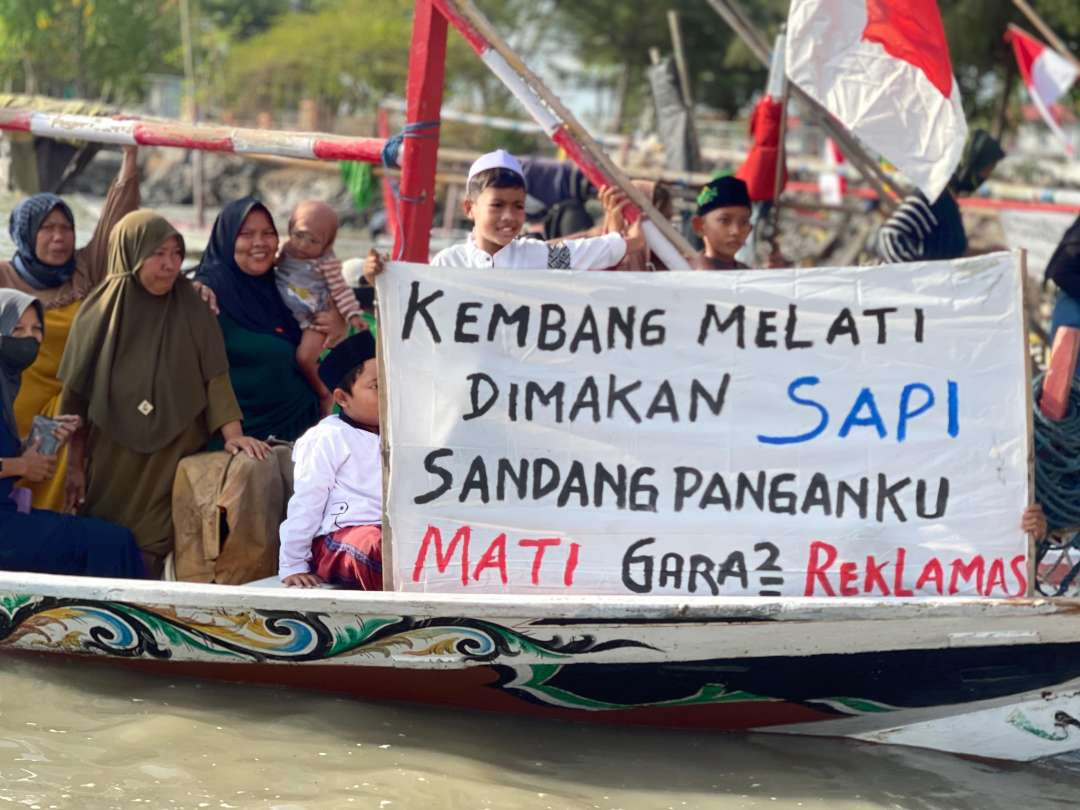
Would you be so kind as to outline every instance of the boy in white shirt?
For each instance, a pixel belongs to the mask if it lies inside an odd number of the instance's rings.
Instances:
[[[520,161],[502,149],[482,156],[474,162],[469,170],[463,207],[465,215],[475,224],[470,238],[463,243],[442,250],[431,259],[432,266],[544,269],[602,270],[616,266],[629,251],[644,249],[645,243],[640,219],[628,229],[627,234],[609,233],[601,236],[560,241],[550,243],[520,236],[525,220],[526,183]],[[609,217],[626,204],[626,200],[614,189],[603,189],[600,196]],[[383,269],[383,259],[373,249],[365,260],[364,274],[370,284]]]
[[[325,583],[368,590],[382,590],[381,530],[382,508],[382,474],[379,435],[379,403],[374,339],[366,330],[349,338],[333,350],[319,366],[319,374],[341,412],[324,418],[298,440],[294,449],[294,492],[288,503],[287,517],[280,528],[279,575],[285,586],[315,587]]]

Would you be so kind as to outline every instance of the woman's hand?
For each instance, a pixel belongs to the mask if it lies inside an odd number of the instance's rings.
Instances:
[[[20,459],[24,466],[23,477],[30,482],[37,483],[50,479],[55,473],[57,462],[57,455],[45,455],[40,453],[41,440],[39,439],[21,454]]]
[[[53,435],[60,441],[61,445],[66,444],[82,425],[81,417],[77,415],[58,415],[53,418],[58,424],[53,431]]]
[[[383,272],[385,268],[383,259],[377,251],[372,248],[364,259],[362,274],[368,284],[374,286],[376,277]]]
[[[214,315],[220,314],[220,310],[218,306],[216,295],[213,289],[197,280],[192,282],[193,287],[203,301],[208,307]]]
[[[315,574],[309,573],[300,573],[287,576],[281,580],[286,587],[301,587],[305,588],[318,587],[324,583],[324,580]]]
[[[344,320],[336,308],[331,308],[318,313],[313,318],[313,328],[324,335],[323,349],[330,348],[338,344],[345,336],[347,332],[347,326]]]
[[[65,512],[72,514],[78,514],[85,504],[86,492],[86,476],[82,466],[69,463],[65,480]]]
[[[258,460],[265,460],[271,453],[271,449],[268,444],[260,440],[251,437],[240,435],[226,440],[223,448],[234,456],[242,452],[251,458]]]
[[[1022,531],[1032,534],[1036,539],[1042,539],[1046,536],[1048,529],[1048,523],[1044,512],[1040,504],[1034,504],[1026,508],[1023,513],[1021,525]]]

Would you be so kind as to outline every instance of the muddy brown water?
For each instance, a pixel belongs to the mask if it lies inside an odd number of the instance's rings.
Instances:
[[[1080,755],[1027,764],[979,761],[928,751],[826,739],[621,728],[470,713],[403,704],[375,704],[328,694],[177,679],[47,657],[26,659],[0,655],[0,805],[46,808],[364,808],[391,810],[471,808],[616,810],[718,808],[955,808],[975,810],[1076,807],[1080,796]]]

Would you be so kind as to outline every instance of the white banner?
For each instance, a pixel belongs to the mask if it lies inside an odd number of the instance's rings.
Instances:
[[[1027,397],[1020,273],[1013,253],[961,261],[863,268],[637,274],[627,273],[451,269],[392,263],[377,282],[389,414],[390,472],[387,500],[395,587],[401,590],[528,593],[869,596],[952,595],[1016,596],[1027,590],[1026,539],[1018,527],[1027,498]]]

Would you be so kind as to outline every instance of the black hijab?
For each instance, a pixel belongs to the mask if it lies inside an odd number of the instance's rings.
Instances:
[[[244,221],[251,212],[257,209],[264,211],[273,223],[273,219],[268,209],[254,197],[246,197],[229,203],[223,208],[215,221],[209,241],[194,278],[214,290],[221,311],[244,328],[254,332],[273,335],[297,344],[301,334],[299,326],[278,293],[273,269],[260,276],[252,276],[243,272],[236,262],[234,256],[237,238]]]
[[[983,182],[981,175],[983,171],[997,163],[1004,158],[1005,154],[998,141],[983,129],[975,129],[966,146],[959,165],[950,182],[950,186],[956,193],[967,194],[974,193]]]

